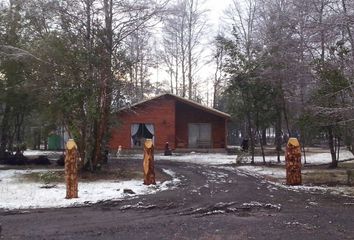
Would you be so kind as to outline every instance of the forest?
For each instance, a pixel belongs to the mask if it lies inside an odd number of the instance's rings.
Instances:
[[[275,133],[274,144],[279,158],[284,136],[299,137],[303,149],[318,142],[325,143],[331,154],[333,168],[337,166],[339,148],[345,146],[353,152],[354,62],[354,2],[347,0],[230,0],[216,24],[218,31],[212,32],[207,1],[192,0],[0,0],[0,158],[7,152],[25,148],[36,148],[45,142],[50,132],[63,128],[77,142],[81,157],[93,169],[102,161],[109,136],[109,129],[116,124],[115,115],[118,109],[162,93],[169,92],[230,113],[237,128],[250,139],[250,152],[253,160],[256,145],[262,148],[266,143],[266,129],[273,128]]]

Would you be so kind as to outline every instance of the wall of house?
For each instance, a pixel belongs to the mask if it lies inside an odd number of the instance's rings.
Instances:
[[[225,118],[220,117],[197,108],[194,108],[186,104],[176,102],[176,143],[177,147],[184,148],[188,148],[188,123],[211,123],[212,127],[212,134],[213,148],[225,148],[226,142],[225,135],[226,137],[226,122]]]
[[[110,146],[111,149],[114,150],[118,149],[118,146],[121,145],[123,149],[131,149],[131,125],[135,123],[150,123],[154,124],[155,138],[154,136],[155,146],[156,149],[164,149],[166,142],[169,142],[170,147],[174,148],[175,144],[175,100],[173,99],[161,98],[163,99],[158,99],[149,101],[138,106],[128,111],[123,111],[118,114],[117,125],[113,130],[111,135]]]

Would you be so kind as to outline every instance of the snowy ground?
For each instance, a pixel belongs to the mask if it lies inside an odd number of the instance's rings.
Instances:
[[[217,166],[231,164],[235,164],[237,155],[217,154],[213,154],[197,153],[191,152],[193,153],[168,156],[164,156],[161,154],[155,155],[155,161],[173,161],[206,165],[213,165]],[[262,176],[268,176],[272,177],[276,179],[285,179],[286,173],[284,167],[274,167],[246,165],[242,165],[240,166],[236,166],[237,169],[251,175]],[[329,152],[327,153],[309,153],[306,158],[306,163],[309,164],[316,165],[327,164],[331,162],[331,156]],[[347,160],[354,158],[353,154],[347,150],[343,150],[340,152],[339,161]],[[276,156],[265,156],[266,163],[278,164]],[[256,164],[257,163],[262,163],[264,159],[260,156],[256,156],[254,160]],[[284,156],[282,156],[280,165],[284,165],[285,161]],[[142,158],[142,155],[135,155],[129,157],[136,158]],[[228,170],[236,168],[233,167],[220,167]],[[122,156],[122,158],[127,158],[127,156]],[[304,163],[304,159],[302,157],[302,163]],[[250,162],[250,159],[247,159],[248,163]]]
[[[58,155],[59,153],[59,155],[63,153],[63,151],[54,151],[38,150],[26,150],[23,152],[24,156],[36,156],[43,155],[47,156],[54,155]]]
[[[45,172],[50,170],[0,170],[0,208],[9,209],[39,208],[64,207],[83,205],[106,200],[115,200],[134,197],[135,196],[143,194],[152,194],[156,192],[176,187],[180,180],[176,177],[175,173],[168,169],[164,169],[164,173],[171,175],[172,181],[158,182],[156,186],[152,185],[149,186],[143,185],[142,180],[116,181],[106,181],[84,182],[79,182],[79,198],[75,199],[65,199],[66,189],[65,184],[63,183],[56,184],[54,188],[42,188],[45,184],[22,180],[23,175],[35,172]],[[130,189],[136,193],[132,195],[124,193],[124,189]]]
[[[207,154],[195,153],[191,152],[193,153],[170,156],[164,156],[161,154],[155,156],[155,160],[163,160],[170,161],[187,162],[199,164],[216,165],[232,164],[236,163],[236,155],[219,154],[213,154],[209,153]],[[322,164],[331,163],[331,156],[329,152],[327,153],[311,153],[306,156],[306,163],[315,165]],[[342,150],[339,156],[339,160],[346,160],[354,157],[350,151],[346,150]],[[265,159],[267,163],[277,163],[277,156],[266,156]],[[264,159],[260,156],[255,156],[254,163],[262,163]],[[285,156],[281,156],[281,163],[284,164],[285,160]],[[135,155],[135,157],[142,158],[142,155]],[[250,162],[250,157],[248,157],[246,162]],[[302,157],[302,163],[304,163],[304,159]]]
[[[176,187],[180,181],[174,172],[164,168],[164,172],[172,177],[173,180],[161,183],[159,181],[156,186],[146,186],[142,184],[142,180],[118,181],[108,181],[80,182],[79,189],[79,198],[70,200],[64,199],[65,195],[65,183],[60,183],[52,188],[42,188],[44,184],[22,180],[21,176],[32,172],[57,171],[48,169],[44,170],[5,170],[7,166],[0,166],[0,208],[9,209],[38,208],[64,207],[89,204],[107,200],[116,200],[134,197],[141,194],[152,194],[167,189]],[[190,153],[181,155],[167,156],[160,154],[155,155],[155,161],[173,161],[194,163],[204,165],[214,165],[232,171],[240,171],[247,174],[255,176],[270,176],[277,179],[285,179],[285,169],[279,167],[251,166],[223,167],[219,165],[232,164],[236,163],[236,156],[223,154],[208,154]],[[338,188],[302,186],[298,187],[289,187],[282,184],[272,183],[276,184],[275,189],[279,187],[285,187],[296,191],[300,189],[314,191],[318,190],[348,195],[348,188],[344,187]],[[313,153],[307,155],[307,163],[314,164],[319,164],[330,163],[331,157],[329,153]],[[344,160],[354,158],[353,154],[348,151],[342,150],[340,156],[340,160]],[[142,155],[121,156],[120,159],[128,159],[129,157],[142,159]],[[276,156],[268,156],[265,161],[276,163]],[[124,193],[124,189],[130,189],[136,193],[131,195]],[[31,151],[26,151],[25,155],[30,156],[39,154]],[[255,162],[263,162],[262,157],[256,156]],[[284,164],[284,157],[282,157],[282,164]],[[41,151],[40,154],[45,154]]]
[[[285,185],[286,172],[284,167],[275,167],[247,165],[229,167],[221,166],[219,165],[232,164],[236,162],[236,155],[216,154],[204,154],[190,153],[192,154],[177,156],[156,156],[155,159],[164,161],[173,160],[171,161],[187,162],[201,164],[214,165],[221,169],[224,169],[230,171],[236,171],[257,177],[270,177],[279,181],[267,181],[273,190],[277,190],[280,188],[285,188],[292,191],[320,192],[353,197],[354,195],[354,191],[353,187],[345,186],[337,186],[333,187],[325,186],[289,186]],[[309,164],[316,165],[327,164],[331,162],[331,157],[330,153],[309,153],[306,158],[306,163]],[[339,161],[353,159],[354,155],[350,151],[342,150],[339,157]],[[266,156],[266,163],[277,163],[277,159],[276,156]],[[255,159],[255,163],[262,163],[264,159],[258,155]],[[281,159],[280,165],[285,165],[284,155]],[[311,170],[303,170],[303,173],[313,171]],[[304,159],[302,159],[302,163],[304,163]]]

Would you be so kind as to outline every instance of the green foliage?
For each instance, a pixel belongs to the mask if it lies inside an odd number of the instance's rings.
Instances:
[[[318,63],[316,68],[318,77],[320,81],[319,87],[315,93],[314,97],[314,101],[316,101],[319,105],[326,106],[330,106],[341,105],[341,98],[336,94],[348,87],[350,83],[343,73],[338,67],[334,65],[329,62],[322,64]]]
[[[277,93],[273,86],[262,79],[261,72],[263,68],[263,63],[261,55],[254,51],[248,56],[240,50],[238,38],[236,34],[234,34],[234,41],[218,37],[219,44],[223,44],[226,50],[227,55],[225,71],[230,75],[230,82],[226,92],[228,99],[228,110],[231,112],[234,119],[243,119],[248,115],[251,119],[254,125],[258,128],[265,128],[270,126],[275,115],[274,104],[274,100]]]
[[[33,65],[33,57],[25,50],[29,48],[29,43],[27,40],[27,34],[23,31],[25,23],[24,15],[24,3],[20,1],[11,1],[8,8],[2,6],[6,5],[0,5],[0,41],[1,45],[0,58],[0,86],[1,120],[0,124],[1,140],[1,146],[0,153],[7,149],[13,149],[13,146],[21,144],[24,140],[24,130],[28,118],[37,104],[37,96],[35,91],[33,91],[34,82],[32,77]]]
[[[343,121],[347,118],[346,113],[346,108],[351,105],[350,99],[350,83],[349,79],[345,76],[343,70],[338,66],[337,62],[332,59],[328,59],[328,60],[324,62],[320,61],[316,61],[316,68],[315,68],[318,78],[319,82],[309,102],[314,106],[315,110],[312,112],[317,121],[317,125],[324,126],[333,126]]]
[[[45,183],[43,184],[48,184],[58,182],[62,180],[62,176],[59,176],[61,175],[57,172],[49,171],[48,172],[40,173],[38,175],[39,180],[43,182]]]
[[[312,141],[314,139],[320,134],[321,130],[321,129],[318,125],[317,119],[313,116],[313,114],[305,112],[300,117],[295,120],[295,125],[300,131],[300,138],[301,144],[305,145],[303,146],[308,146]]]

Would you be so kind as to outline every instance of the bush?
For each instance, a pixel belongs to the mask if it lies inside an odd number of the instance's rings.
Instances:
[[[48,171],[50,172],[41,173],[38,175],[40,180],[44,182],[44,184],[47,184],[55,182],[58,182],[63,179],[62,178],[57,172],[52,172]]]
[[[0,159],[0,163],[5,164],[11,160],[9,159],[13,157],[12,153],[8,152],[4,152],[4,154]]]
[[[50,160],[45,156],[42,155],[37,158],[30,160],[19,151],[14,155],[10,152],[5,152],[3,158],[1,158],[0,162],[4,164],[11,165],[23,165],[30,164],[43,165],[47,165],[51,164]]]
[[[15,155],[10,154],[12,153],[6,153],[8,154],[4,156],[4,163],[10,165],[23,165],[28,164],[28,158],[24,156],[21,152],[17,152]]]
[[[50,165],[51,163],[49,159],[45,156],[42,155],[37,158],[32,160],[33,163],[37,165]]]
[[[62,166],[66,165],[65,164],[65,156],[63,153],[57,161],[57,165]]]

